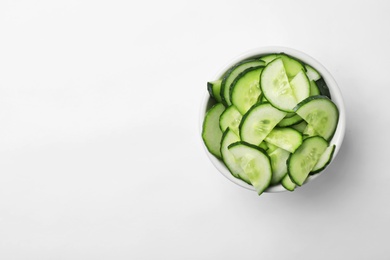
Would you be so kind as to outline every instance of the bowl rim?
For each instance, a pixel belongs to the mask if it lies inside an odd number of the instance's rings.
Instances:
[[[344,139],[346,126],[346,122],[345,107],[341,91],[332,75],[330,73],[321,63],[309,55],[299,50],[282,46],[266,46],[252,49],[238,55],[226,63],[216,74],[213,80],[220,79],[227,70],[240,61],[247,59],[275,53],[284,53],[293,57],[315,68],[326,82],[330,92],[332,100],[337,106],[339,110],[339,122],[335,133],[330,142],[330,145],[335,143],[336,147],[330,164],[334,161],[339,151]],[[229,171],[222,161],[218,159],[210,153],[201,138],[202,145],[209,159],[221,174],[234,183],[244,188],[255,191],[254,187],[239,179],[234,177]],[[199,121],[200,133],[202,133],[203,123],[205,114],[210,105],[211,100],[208,92],[206,89],[201,104],[199,116]],[[287,190],[280,184],[266,188],[265,192],[268,193],[283,192]],[[328,169],[324,169],[324,171],[314,175],[310,175],[302,186],[309,182],[310,182],[322,175]]]

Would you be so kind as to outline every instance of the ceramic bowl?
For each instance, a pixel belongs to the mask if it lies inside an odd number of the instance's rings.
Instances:
[[[335,133],[330,142],[330,145],[335,144],[336,146],[332,161],[334,160],[338,153],[342,144],[345,133],[345,126],[346,122],[345,115],[345,108],[341,92],[335,80],[325,67],[319,62],[307,54],[297,50],[285,47],[276,46],[270,47],[262,47],[248,51],[236,57],[229,62],[216,74],[214,79],[207,79],[210,81],[220,79],[227,70],[235,64],[243,60],[256,57],[263,56],[267,54],[278,53],[284,53],[293,57],[313,67],[321,74],[329,89],[332,101],[336,104],[339,110],[339,122]],[[254,191],[254,187],[250,185],[232,175],[222,161],[218,159],[210,153],[208,151],[203,143],[206,152],[211,162],[221,174],[234,183],[244,188]],[[206,112],[215,102],[206,90],[206,92],[202,101],[200,115],[200,131],[202,131],[202,125]],[[280,184],[278,185],[271,186],[264,192],[281,192],[287,190]],[[309,176],[303,185],[306,185],[326,172],[327,168],[318,174]]]

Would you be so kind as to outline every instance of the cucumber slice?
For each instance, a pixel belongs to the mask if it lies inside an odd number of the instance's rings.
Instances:
[[[295,77],[290,81],[290,85],[293,91],[295,99],[296,99],[297,103],[298,103],[310,96],[310,83],[304,71],[302,69],[301,71],[297,73]]]
[[[291,180],[288,174],[286,175],[285,175],[281,182],[282,186],[287,190],[290,191],[294,191],[297,185],[293,182]]]
[[[298,115],[294,113],[295,114],[291,117],[287,117],[287,116],[281,120],[278,124],[279,127],[283,127],[290,126],[297,124],[303,121],[303,119]]]
[[[226,108],[226,109],[221,115],[219,120],[219,124],[222,131],[223,133],[229,127],[238,137],[239,135],[239,125],[243,116],[240,113],[234,105],[229,106],[231,107]]]
[[[259,145],[266,137],[271,131],[284,117],[286,113],[277,109],[268,103],[254,105],[243,117],[240,124],[239,129],[241,140],[255,145]]]
[[[260,78],[260,86],[263,93],[265,97],[272,105],[281,110],[288,112],[294,112],[293,108],[297,105],[297,101],[294,94],[293,90],[290,85],[286,72],[286,70],[283,64],[282,58],[277,58],[271,62],[264,68]]]
[[[303,121],[299,123],[294,125],[291,125],[291,128],[293,128],[303,134],[307,126],[307,122],[305,121]]]
[[[301,186],[307,178],[309,174],[317,163],[319,159],[324,152],[328,146],[328,142],[323,138],[319,136],[313,136],[315,137],[310,137],[304,140],[301,146],[293,153],[290,156],[287,163],[288,171],[289,176],[294,183]]]
[[[231,85],[231,92],[230,90],[232,104],[235,105],[241,114],[245,114],[258,100],[261,93],[260,87],[259,85],[260,75],[264,67],[262,66],[258,66],[256,67],[248,68],[237,76],[237,77]]]
[[[319,159],[317,163],[312,170],[310,174],[313,174],[318,173],[322,171],[328,166],[332,159],[335,148],[335,145],[334,145],[327,147],[327,148],[320,158]]]
[[[221,97],[222,101],[226,106],[230,106],[232,104],[230,98],[230,91],[231,85],[237,76],[242,72],[248,68],[253,67],[260,66],[264,65],[264,61],[262,61],[258,59],[250,59],[241,62],[229,69],[223,78],[221,84]]]
[[[279,54],[279,56],[282,60],[285,68],[286,70],[287,75],[289,79],[290,80],[296,76],[301,70],[306,71],[306,70],[303,64],[297,60],[285,54]]]
[[[272,177],[272,170],[270,160],[266,152],[257,146],[252,145],[244,142],[237,142],[229,146],[229,150],[234,156],[242,169],[259,195],[261,195],[264,191],[270,184]]]
[[[265,63],[265,65],[269,63],[275,59],[279,57],[278,54],[268,54],[270,55],[266,55],[260,58],[260,60],[264,61]]]
[[[320,79],[321,77],[320,73],[312,67],[310,65],[306,64],[305,63],[306,73],[307,77],[308,75],[309,80],[314,81],[316,81]]]
[[[241,140],[240,139],[231,129],[227,128],[225,132],[223,134],[221,144],[221,151],[222,159],[224,163],[230,172],[234,177],[239,178],[250,184],[249,180],[238,163],[233,155],[228,149],[229,145],[230,145],[237,142]]]
[[[265,141],[283,149],[292,153],[302,144],[302,134],[296,130],[295,129],[286,127],[287,128],[275,128],[266,136]]]
[[[268,154],[273,152],[275,150],[279,148],[278,146],[272,144],[265,141],[261,143],[266,143],[266,144],[268,148],[267,150],[266,150]]]
[[[277,148],[271,152],[267,151],[271,161],[272,172],[272,176],[271,183],[273,185],[278,183],[283,179],[286,174],[287,176],[287,163],[286,163],[291,153],[281,148]]]
[[[215,80],[217,81],[208,82],[207,84],[207,88],[210,95],[212,97],[218,102],[222,102],[220,93],[221,85],[222,80]]]
[[[322,78],[320,78],[320,79],[316,81],[316,83],[318,87],[321,94],[322,95],[327,96],[330,100],[331,98],[331,97],[329,89],[324,79]]]
[[[321,94],[319,89],[315,81],[313,80],[311,80],[310,83],[310,95],[312,96],[319,95]]]
[[[218,158],[221,158],[220,147],[220,141],[222,137],[222,132],[219,126],[219,119],[221,115],[225,109],[224,105],[221,103],[217,103],[207,111],[203,124],[202,129],[202,138],[208,151],[212,154]]]
[[[306,99],[297,105],[296,109],[296,113],[300,116],[310,125],[311,125],[318,134],[327,140],[330,140],[333,136],[336,130],[338,121],[339,113],[337,106],[328,98],[324,96],[313,96]]]
[[[266,142],[264,142],[264,141],[260,143],[259,147],[263,149],[264,150],[268,150],[269,148]]]
[[[316,130],[311,126],[313,125],[307,124],[303,132],[303,134],[305,137],[309,137],[319,135]]]

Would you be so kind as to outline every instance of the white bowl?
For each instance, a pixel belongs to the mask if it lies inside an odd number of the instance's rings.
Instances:
[[[231,60],[231,61],[217,73],[214,79],[209,79],[208,81],[220,79],[225,72],[236,63],[246,59],[274,53],[284,53],[300,60],[316,69],[321,74],[329,89],[332,101],[336,104],[339,110],[339,122],[335,133],[329,145],[335,144],[336,145],[332,161],[334,160],[342,144],[345,133],[345,127],[346,123],[344,102],[340,91],[335,80],[325,67],[316,60],[303,52],[291,48],[276,46],[271,46],[269,47],[263,47],[251,50],[244,53]],[[254,187],[237,178],[232,175],[222,161],[213,156],[207,149],[203,142],[202,142],[206,152],[210,160],[217,169],[228,179],[239,186],[255,191]],[[202,125],[206,112],[215,102],[210,97],[206,89],[201,107],[200,116],[200,132],[202,132]],[[287,190],[281,185],[276,185],[268,187],[265,192],[281,192]],[[326,169],[320,173],[314,175],[310,175],[307,179],[305,183],[306,184],[312,181],[325,172],[326,172]]]

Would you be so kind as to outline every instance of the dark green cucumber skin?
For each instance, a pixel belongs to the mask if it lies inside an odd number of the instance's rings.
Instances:
[[[250,147],[260,151],[261,152],[265,154],[268,158],[270,161],[270,158],[264,149],[260,147],[249,143],[244,141],[240,141],[233,143],[228,146],[228,149],[236,145],[238,145],[242,144]]]
[[[312,95],[314,96],[309,96],[309,97],[303,100],[299,103],[297,105],[294,109],[295,113],[296,111],[296,110],[305,104],[313,100],[314,99],[324,99],[331,100],[328,96],[322,95]]]
[[[322,78],[321,78],[314,82],[317,84],[317,88],[318,87],[321,94],[322,95],[323,95],[329,98],[330,99],[331,99],[331,95],[328,87],[324,79]]]
[[[313,175],[317,174],[321,172],[329,165],[333,158],[334,153],[336,149],[336,145],[334,145],[333,148],[332,153],[331,151],[330,157],[327,163],[321,168],[315,171],[310,172],[309,175]]]
[[[213,86],[213,83],[209,82],[207,82],[207,90],[209,94],[212,98],[215,98],[213,92],[213,88],[212,90]]]
[[[277,126],[282,127],[286,127],[299,124],[300,123],[305,120],[301,119],[303,118],[295,119],[295,118],[293,119],[294,115],[293,117],[281,119],[283,120],[279,122]],[[289,123],[286,123],[287,122]]]
[[[291,192],[294,191],[297,185],[295,186],[293,187],[295,188],[291,188],[285,185],[283,181],[283,178],[280,182],[280,183],[286,190]]]
[[[246,69],[238,75],[232,83],[230,87],[230,93],[229,91],[230,99],[231,101],[232,99],[232,91],[237,81],[247,73],[254,70],[262,68],[263,68],[265,67],[261,65],[259,66],[251,67]],[[259,79],[260,81],[260,76]]]
[[[227,72],[223,75],[222,79],[220,92],[222,103],[226,106],[228,105],[226,100],[224,96],[224,90],[226,86],[226,81],[229,76],[233,70],[237,68],[239,66],[245,63],[257,61],[261,61],[260,60],[259,58],[249,58],[251,59],[246,59],[237,63],[227,70]]]

